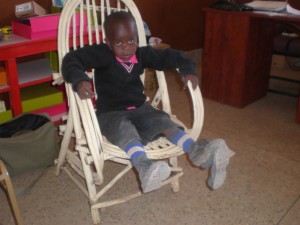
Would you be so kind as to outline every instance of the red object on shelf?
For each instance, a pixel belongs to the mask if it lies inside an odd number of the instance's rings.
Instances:
[[[54,106],[52,106],[45,108],[33,111],[31,112],[34,113],[38,114],[42,113],[46,113],[51,117],[52,121],[56,122],[56,121],[60,120],[61,116],[66,114],[67,110],[67,103],[65,102],[62,103]]]
[[[29,39],[37,39],[51,37],[55,37],[57,36],[60,14],[49,14],[49,15],[34,17],[23,19],[16,20],[12,21],[12,27],[13,33]],[[79,24],[80,17],[78,13],[76,16],[76,24]],[[86,14],[84,14],[84,28],[86,29],[85,25],[87,20],[86,18]],[[77,27],[77,32],[79,32],[79,27]],[[72,22],[70,28],[71,29],[72,27]]]

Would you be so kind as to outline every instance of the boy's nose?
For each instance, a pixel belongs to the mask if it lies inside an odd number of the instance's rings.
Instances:
[[[130,46],[126,43],[123,44],[123,49],[126,49]]]

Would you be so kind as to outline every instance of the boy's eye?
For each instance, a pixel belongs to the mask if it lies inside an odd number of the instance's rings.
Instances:
[[[127,43],[131,44],[135,42],[135,40],[133,39],[131,39],[127,41],[129,42]]]
[[[122,43],[118,41],[114,43],[116,46],[120,46],[121,44]]]

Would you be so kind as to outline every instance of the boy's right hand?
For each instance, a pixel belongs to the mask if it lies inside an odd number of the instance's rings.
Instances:
[[[93,98],[95,95],[93,91],[91,82],[87,81],[83,81],[77,84],[77,92],[80,98],[83,99]]]

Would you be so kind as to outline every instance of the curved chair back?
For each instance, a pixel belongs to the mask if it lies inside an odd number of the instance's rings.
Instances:
[[[130,11],[134,17],[136,21],[138,31],[139,45],[144,47],[147,43],[146,42],[145,32],[142,18],[136,6],[132,0],[101,0],[97,1],[93,0],[69,0],[63,9],[59,23],[58,40],[58,49],[59,65],[60,65],[65,54],[70,51],[88,44],[89,45],[102,42],[104,40],[105,36],[104,30],[101,28],[105,19],[105,16],[115,10],[121,10]],[[193,91],[189,86],[190,93],[193,100],[193,124],[190,132],[192,137],[196,139],[199,137],[202,127],[204,115],[202,97],[199,90]],[[158,106],[160,102],[163,110],[170,114],[172,113],[169,97],[167,85],[163,71],[156,71],[157,75],[158,89],[152,101],[152,106]],[[145,76],[144,75],[140,77],[144,81]],[[91,76],[93,77],[93,72],[90,72]]]

